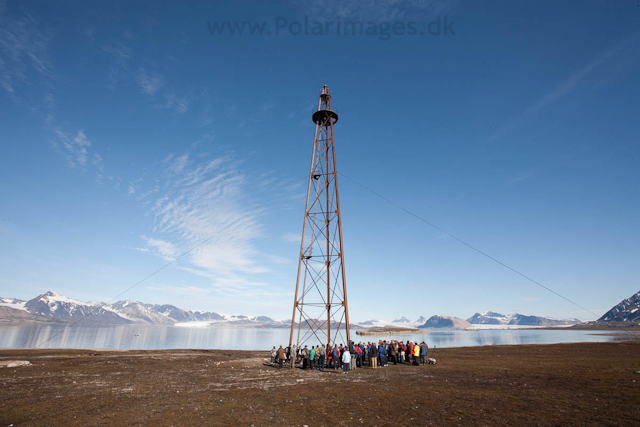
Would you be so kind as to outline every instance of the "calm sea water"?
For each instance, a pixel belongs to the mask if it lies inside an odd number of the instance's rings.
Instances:
[[[116,349],[217,349],[264,350],[280,345],[288,345],[289,329],[219,328],[191,328],[168,326],[153,326],[131,325],[121,326],[69,325],[20,325],[18,326],[0,326],[0,348],[14,348],[18,347]],[[410,335],[352,336],[355,341],[371,341],[379,339],[395,339],[425,342],[431,347],[450,347],[523,344],[543,344],[577,342],[599,342],[620,340],[625,338],[590,334],[602,332],[567,330],[509,330],[447,331],[437,330],[428,334]],[[311,341],[304,343],[310,346],[318,343]]]

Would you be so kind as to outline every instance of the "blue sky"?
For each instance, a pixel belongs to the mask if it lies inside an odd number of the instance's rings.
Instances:
[[[314,129],[310,114],[324,83],[330,87],[340,118],[335,133],[339,171],[597,314],[640,290],[640,121],[638,117],[640,90],[640,8],[637,1],[601,2],[399,1],[254,2],[165,3],[4,1],[0,7],[0,295],[27,299],[51,289],[81,300],[108,301],[182,253],[209,239],[185,256],[125,294],[120,298],[228,313],[290,318]],[[354,320],[440,314],[464,317],[486,310],[589,319],[594,316],[539,287],[410,216],[343,177],[339,178],[350,316]],[[321,35],[296,34],[306,20],[312,22],[360,21],[376,34],[338,34],[335,25]],[[210,33],[211,24],[260,22],[271,35]],[[438,16],[456,34],[436,35]]]

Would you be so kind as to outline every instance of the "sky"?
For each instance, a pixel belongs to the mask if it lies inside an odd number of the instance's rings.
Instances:
[[[328,85],[341,118],[334,128],[350,319],[357,321],[438,315],[465,317],[488,310],[591,320],[640,289],[640,80],[640,4],[636,0],[611,2],[389,0],[383,1],[231,2],[15,1],[0,1],[0,296],[30,299],[49,290],[83,301],[133,300],[229,314],[265,315],[280,319],[291,318],[314,130],[311,114],[323,85]],[[573,304],[408,214],[405,209],[570,300]]]

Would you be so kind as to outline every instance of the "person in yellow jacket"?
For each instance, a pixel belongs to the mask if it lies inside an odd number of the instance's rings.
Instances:
[[[420,347],[417,343],[414,345],[413,354],[413,364],[415,365],[419,365],[419,359],[420,351]]]

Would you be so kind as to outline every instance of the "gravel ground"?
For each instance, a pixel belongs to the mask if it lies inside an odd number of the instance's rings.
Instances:
[[[390,366],[377,369],[361,368],[344,375],[332,370],[325,373],[267,367],[268,352],[209,350],[111,351],[55,349],[0,349],[0,361],[27,360],[32,366],[0,367],[0,426],[137,426],[141,425],[160,426],[217,425],[234,426],[286,426],[487,425],[640,426],[640,341],[598,343],[470,347],[440,350],[431,356],[439,360],[435,366]]]

